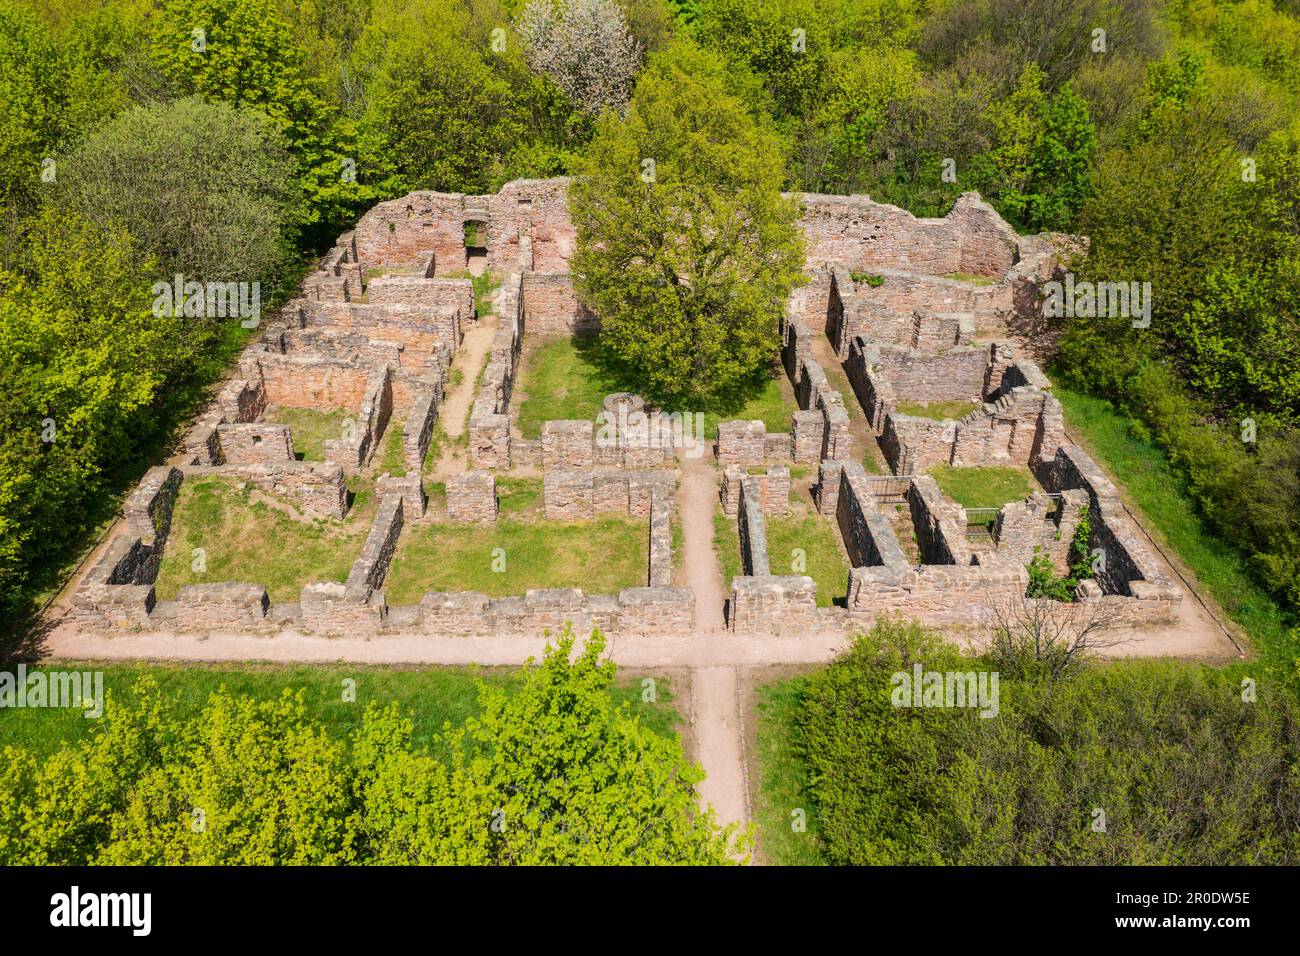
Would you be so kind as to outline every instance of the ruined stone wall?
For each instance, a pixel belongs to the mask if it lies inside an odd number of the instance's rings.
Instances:
[[[342,519],[346,509],[346,487],[343,469],[335,462],[286,461],[278,464],[263,463],[232,466],[186,466],[183,470],[186,477],[219,476],[250,483],[264,491],[283,498],[301,510],[322,516]]]
[[[474,310],[472,287],[469,280],[444,280],[436,287],[445,292],[449,301],[434,305],[418,305],[395,303],[382,305],[350,303],[305,304],[302,308],[302,327],[288,342],[300,341],[313,348],[312,342],[325,339],[328,333],[357,335],[402,345],[404,364],[414,368],[430,361],[429,356],[439,351],[439,346],[453,353],[463,339],[464,325],[473,320]]]
[[[570,219],[567,204],[568,178],[518,180],[505,184],[494,196],[478,197],[485,202],[488,213],[488,264],[491,269],[503,272],[519,268],[521,261],[521,237],[530,240],[532,264],[528,267],[539,272],[567,272],[576,244],[576,230]]]
[[[288,407],[324,410],[359,408],[365,396],[372,367],[360,362],[301,355],[281,355],[264,351],[252,351],[244,360],[240,370],[246,378],[262,381],[268,402]]]
[[[1118,490],[1089,456],[1075,445],[1067,444],[1057,449],[1052,459],[1038,469],[1039,478],[1049,489],[1063,492],[1072,488],[1083,488],[1090,496],[1091,548],[1101,548],[1104,563],[1095,581],[1105,595],[1120,595],[1164,603],[1168,614],[1181,598],[1181,593],[1164,573],[1153,552],[1142,538],[1140,531],[1124,509]]]
[[[289,426],[262,423],[220,424],[216,429],[219,448],[217,463],[234,465],[260,463],[274,463],[295,460]]]
[[[751,477],[744,477],[741,482],[738,523],[742,574],[749,576],[770,576],[770,569],[766,539],[765,523],[761,506],[761,497],[757,480]]]
[[[470,459],[473,468],[510,468],[510,426],[507,411],[518,365],[525,325],[521,290],[522,276],[515,272],[504,281],[498,302],[501,308],[498,328],[470,415],[469,432]]]
[[[647,586],[653,588],[661,587],[666,588],[671,586],[673,570],[671,538],[671,498],[661,493],[653,494],[649,526],[649,541],[648,545],[649,563]]]
[[[717,461],[720,466],[739,465],[744,467],[759,466],[764,463],[766,451],[766,429],[762,420],[732,420],[719,422],[717,444]]]
[[[956,347],[939,353],[929,353],[887,345],[866,345],[856,361],[875,366],[876,373],[888,381],[895,395],[904,396],[907,401],[922,404],[951,401],[982,401],[990,358],[990,346]]]
[[[670,508],[676,480],[671,473],[660,471],[635,471],[615,468],[587,470],[563,469],[547,469],[543,476],[543,508],[547,520],[587,520],[599,513],[621,513],[640,518],[651,517],[655,495],[663,497]]]
[[[405,521],[404,496],[399,494],[390,494],[380,500],[374,523],[360,554],[353,564],[345,584],[345,597],[351,603],[363,603],[369,601],[373,593],[381,588],[386,575]]]
[[[885,564],[892,566],[906,564],[896,535],[888,520],[880,511],[868,488],[864,469],[859,462],[849,461],[842,464],[841,481],[836,504],[836,520],[851,563],[854,567]]]
[[[888,614],[915,616],[930,622],[971,625],[985,623],[991,606],[1020,599],[1028,585],[1027,573],[1023,567],[1012,564],[980,565],[934,564],[915,567],[854,567],[850,573],[847,602],[850,616],[860,613],[869,621]]]
[[[816,603],[816,585],[809,576],[778,576],[765,574],[733,577],[731,595],[728,605],[728,624],[734,632],[794,636],[815,632],[819,627],[820,617]]]
[[[432,253],[437,272],[452,272],[466,269],[467,264],[464,239],[465,195],[418,191],[403,197],[378,204],[361,217],[354,232],[354,241],[357,257],[364,268],[418,269],[423,267]]]
[[[945,218],[920,219],[897,207],[875,202],[864,196],[801,195],[804,209],[801,225],[808,244],[808,264],[813,267],[834,263],[845,263],[851,268],[886,267],[933,275],[964,273],[1001,278],[1016,261],[1018,236],[976,193],[963,193]]]
[[[599,317],[580,303],[571,278],[567,271],[550,273],[534,272],[524,274],[522,291],[528,327],[531,333],[543,336],[584,334],[598,331],[600,327]]]
[[[966,512],[961,506],[944,498],[933,478],[927,475],[918,475],[912,479],[908,494],[909,508],[922,558],[923,564],[971,564],[971,556],[966,537]]]
[[[169,616],[184,624],[188,628],[204,630],[258,628],[264,623],[270,608],[270,601],[265,587],[256,584],[237,582],[185,585],[180,588],[169,612]]]
[[[739,513],[741,483],[748,478],[753,478],[757,485],[761,507],[764,514],[785,515],[789,513],[791,480],[789,467],[784,465],[769,465],[764,474],[751,475],[742,467],[733,465],[725,468],[721,485],[721,497],[724,513],[735,518]]]
[[[355,427],[349,436],[326,440],[323,444],[325,460],[339,463],[347,474],[353,474],[367,467],[373,458],[393,413],[395,401],[392,375],[386,366],[372,370],[367,380],[366,389],[355,420]]]
[[[244,423],[256,421],[264,414],[268,401],[260,369],[255,368],[248,370],[252,373],[250,378],[233,381],[224,386],[217,395],[216,408],[222,418],[228,423]]]
[[[496,477],[491,473],[480,469],[450,476],[446,480],[446,508],[451,521],[488,523],[497,521],[499,506],[496,490]]]

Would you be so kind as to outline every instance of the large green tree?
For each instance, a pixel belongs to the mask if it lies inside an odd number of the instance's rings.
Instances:
[[[278,127],[262,113],[191,97],[169,103],[133,108],[85,140],[78,149],[61,161],[56,201],[106,229],[113,223],[131,232],[141,257],[154,260],[164,278],[178,272],[199,281],[259,281],[269,287],[282,276],[292,252],[292,229],[300,196],[294,182],[294,165]]]
[[[789,293],[800,279],[803,259],[796,200],[782,197],[781,142],[749,114],[740,98],[729,91],[723,61],[693,45],[679,42],[651,59],[624,120],[605,116],[569,193],[570,207],[579,238],[572,266],[582,297],[601,316],[603,341],[631,370],[649,396],[659,403],[726,406],[762,374],[777,348],[776,326]]]

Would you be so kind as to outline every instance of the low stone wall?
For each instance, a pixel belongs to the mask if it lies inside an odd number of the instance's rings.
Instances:
[[[923,564],[939,564],[971,565],[971,551],[966,538],[967,515],[963,507],[944,498],[933,478],[927,475],[918,475],[912,479],[907,496]]]
[[[326,517],[342,519],[346,510],[346,487],[343,469],[335,462],[289,461],[278,464],[254,464],[234,466],[186,466],[183,470],[187,477],[214,475],[250,483],[266,492],[286,499],[301,510]]]
[[[579,589],[536,589],[518,597],[491,599],[478,592],[427,593],[421,600],[413,630],[419,633],[453,635],[539,634],[546,630],[557,634],[568,621],[579,634],[596,627],[613,636],[664,635],[689,635],[694,628],[694,594],[690,589],[665,587],[625,588],[615,595],[588,595]],[[390,610],[390,618],[405,617],[395,608]]]
[[[728,606],[728,624],[734,632],[795,636],[814,632],[820,629],[821,616],[816,605],[816,585],[809,576],[776,576],[765,574],[733,577],[731,594]]]
[[[1064,491],[1058,508],[1047,495],[1036,494],[1022,501],[1008,503],[1000,510],[994,531],[998,555],[1001,559],[1020,564],[1028,564],[1037,552],[1047,556],[1060,574],[1068,571],[1070,550],[1081,511],[1089,506],[1089,495],[1084,489],[1077,488]]]
[[[221,424],[216,429],[218,444],[217,463],[237,465],[246,464],[272,464],[295,460],[290,429],[288,426],[257,422],[244,424]]]
[[[181,471],[171,466],[157,466],[148,471],[123,504],[123,524],[127,533],[115,535],[80,583],[72,598],[73,613],[78,622],[88,627],[114,629],[148,626],[156,601],[153,587],[167,540],[176,498],[184,479]]]
[[[262,377],[259,368],[251,379],[242,379],[228,383],[220,390],[215,404],[221,418],[230,423],[243,423],[258,421],[265,412],[268,401]]]
[[[823,459],[844,460],[852,457],[848,415],[842,395],[830,386],[824,370],[811,356],[812,350],[808,330],[788,314],[782,317],[780,332],[782,343],[782,363],[790,378],[797,402],[802,412],[818,411],[822,420],[819,426],[809,415],[793,414],[788,453],[793,461],[811,461]],[[813,453],[813,443],[820,431],[821,447]]]
[[[771,576],[767,547],[766,534],[758,482],[753,477],[745,477],[741,482],[738,523],[742,572],[746,576]]]
[[[655,495],[662,495],[670,508],[676,480],[671,473],[659,471],[636,471],[621,469],[596,469],[587,471],[571,469],[548,469],[543,474],[543,504],[545,517],[550,520],[587,520],[599,513],[624,513],[633,517],[647,517],[651,516]]]
[[[366,603],[375,592],[380,589],[385,578],[401,532],[405,522],[404,499],[402,495],[386,495],[379,504],[374,523],[360,554],[353,564],[345,584],[345,598],[354,603]]]
[[[424,491],[420,474],[415,472],[400,476],[393,476],[387,473],[378,477],[376,484],[376,492],[381,499],[397,495],[403,499],[404,520],[415,520],[424,515],[427,508],[427,497]]]
[[[764,463],[766,451],[766,429],[762,420],[731,420],[718,422],[718,435],[716,449],[717,462],[720,466],[737,465],[744,467],[760,466]]]
[[[647,585],[652,588],[667,588],[671,586],[673,571],[671,523],[671,499],[661,492],[657,491],[653,494],[649,527],[649,566]]]
[[[438,286],[446,300],[435,305],[388,302],[380,304],[349,302],[303,302],[295,319],[300,332],[291,329],[285,333],[285,351],[296,344],[306,347],[322,341],[328,334],[348,343],[358,337],[374,339],[400,346],[402,365],[419,367],[440,349],[453,354],[462,341],[465,326],[475,316],[472,286],[470,280],[456,280]]]
[[[590,470],[595,465],[594,424],[588,420],[556,420],[543,422],[541,433],[542,466],[547,469],[567,469]]]
[[[867,486],[865,471],[859,462],[847,461],[840,468],[840,485],[836,500],[835,514],[837,523],[851,563],[855,567],[883,565],[894,568],[904,567],[907,563],[893,529],[887,517],[881,513]],[[823,472],[823,482],[828,477]]]
[[[753,477],[757,483],[761,507],[765,514],[784,515],[789,513],[791,481],[789,467],[782,465],[769,465],[764,475],[750,476],[743,467],[733,465],[725,468],[721,485],[721,497],[724,513],[734,518],[739,512],[742,482],[748,477]]]
[[[1038,469],[1039,478],[1049,489],[1063,492],[1072,488],[1083,488],[1090,496],[1091,548],[1101,548],[1102,562],[1095,582],[1105,595],[1120,595],[1154,602],[1165,609],[1160,612],[1172,618],[1182,594],[1166,575],[1135,524],[1125,511],[1118,490],[1089,456],[1076,445],[1066,444],[1057,449],[1053,458]]]
[[[442,402],[442,391],[440,383],[423,391],[414,401],[403,426],[403,456],[405,467],[418,475],[423,467]]]
[[[479,390],[471,411],[469,427],[470,460],[473,468],[510,468],[510,426],[507,411],[517,369],[524,330],[521,288],[522,276],[516,272],[506,279],[499,294],[500,322],[488,361],[484,369]]]
[[[991,606],[1021,599],[1028,585],[1027,571],[1020,565],[999,563],[990,566],[946,564],[923,565],[918,567],[891,567],[887,566],[855,567],[850,571],[847,603],[850,613],[861,612],[873,619],[889,614],[899,614],[924,618],[927,622],[957,624],[983,624]]]
[[[260,585],[236,582],[186,585],[180,588],[169,615],[188,628],[207,629],[239,629],[262,626],[270,607],[270,602],[266,589]]]
[[[358,410],[355,427],[349,436],[326,440],[323,444],[325,460],[339,463],[347,474],[353,474],[367,467],[373,458],[393,413],[394,401],[392,377],[388,366],[373,369],[368,379],[365,394]]]
[[[448,477],[445,483],[447,514],[452,521],[461,522],[491,523],[497,520],[499,505],[496,489],[496,477],[491,473],[481,469]]]

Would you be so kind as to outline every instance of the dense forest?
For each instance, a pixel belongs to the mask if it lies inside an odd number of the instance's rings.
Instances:
[[[237,323],[154,316],[150,284],[178,273],[210,280],[259,281],[270,304],[288,293],[310,259],[372,203],[418,188],[485,193],[514,178],[578,173],[644,83],[672,86],[670,71],[710,70],[728,108],[748,111],[746,141],[778,159],[786,190],[867,194],[923,215],[942,215],[962,191],[977,190],[1022,232],[1057,230],[1088,235],[1088,253],[1069,265],[1079,278],[1153,284],[1151,322],[1073,317],[1046,331],[1059,339],[1058,381],[1110,400],[1167,453],[1206,518],[1285,608],[1300,610],[1300,6],[1285,0],[567,0],[0,0],[0,618],[18,621],[53,584],[139,472],[161,452],[248,333]]]

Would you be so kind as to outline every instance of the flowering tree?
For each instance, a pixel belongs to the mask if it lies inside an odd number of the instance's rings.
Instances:
[[[529,66],[534,72],[548,76],[585,112],[594,115],[610,110],[622,113],[628,104],[642,52],[629,30],[623,12],[615,0],[568,0],[558,5],[552,0],[529,0],[517,24]]]

